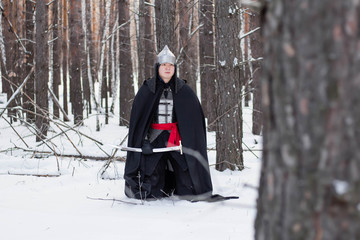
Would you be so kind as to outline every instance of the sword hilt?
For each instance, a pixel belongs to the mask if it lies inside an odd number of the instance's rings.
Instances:
[[[183,150],[181,140],[179,141],[180,153],[182,156],[183,154]]]

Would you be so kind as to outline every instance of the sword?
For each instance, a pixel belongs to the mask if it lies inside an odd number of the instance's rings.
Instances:
[[[168,147],[160,148],[154,148],[152,149],[153,153],[167,152],[174,151],[180,151],[181,156],[183,153],[183,151],[181,141],[179,146]],[[122,151],[141,152],[142,152],[142,148],[138,148],[123,146],[113,145],[109,145],[112,146],[114,148],[120,149]]]

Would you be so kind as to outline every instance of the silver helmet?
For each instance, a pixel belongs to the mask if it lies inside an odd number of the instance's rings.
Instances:
[[[176,61],[176,57],[175,56],[170,50],[167,45],[163,48],[163,49],[157,56],[157,63],[161,64],[166,63],[170,63],[175,65]]]

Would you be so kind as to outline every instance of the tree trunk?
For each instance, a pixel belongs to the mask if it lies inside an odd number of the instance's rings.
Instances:
[[[61,37],[61,29],[60,31],[61,21],[60,16],[59,16],[61,12],[61,2],[57,1],[52,4],[53,8],[53,40],[54,38],[53,47],[53,91],[56,97],[59,99],[59,85],[61,84],[60,77],[60,72],[61,58],[58,56],[61,56],[61,51],[62,45],[61,47],[62,42]],[[60,113],[59,108],[55,102],[54,100],[53,107],[53,112],[54,116],[58,118],[60,117]]]
[[[63,28],[62,37],[63,35],[62,44],[62,58],[63,78],[63,107],[66,114],[68,114],[68,78],[69,70],[68,72],[69,66],[69,49],[68,42],[69,38],[68,36],[69,32],[68,15],[68,11],[69,5],[68,0],[63,0],[62,4],[63,8],[63,21],[62,30]],[[63,118],[64,121],[67,121],[65,115]]]
[[[48,116],[48,82],[49,78],[48,57],[48,16],[46,4],[47,1],[43,0],[36,0],[36,14],[35,18],[36,22],[36,28],[35,37],[36,41],[35,50],[35,83],[36,109],[36,114],[37,112],[35,123],[38,130],[38,133],[36,137],[36,141],[41,141],[39,140],[44,139],[47,134],[48,127],[49,123]]]
[[[88,44],[88,29],[87,25],[91,23],[86,21],[90,20],[86,17],[89,15],[90,8],[87,0],[81,0],[81,21],[83,36],[82,34],[81,55],[81,75],[83,90],[83,92],[85,107],[83,107],[87,109],[87,113],[89,113],[91,99],[90,86],[90,82],[92,82],[92,77],[89,70],[90,66],[90,62],[88,58],[89,51]]]
[[[358,52],[360,39],[359,30],[359,19],[360,6],[358,1],[295,1],[276,0],[268,2],[264,32],[265,54],[263,85],[264,120],[264,152],[260,183],[256,222],[256,239],[282,240],[319,239],[333,240],[338,239],[355,240],[360,239],[360,204],[360,111],[358,107],[360,103],[360,94],[359,73],[360,65]]]
[[[69,31],[70,39],[69,43],[70,63],[70,72],[69,70],[70,78],[70,90],[72,94],[71,102],[72,104],[74,119],[74,124],[80,123],[83,119],[83,100],[82,95],[81,72],[81,64],[84,60],[83,61],[81,51],[83,48],[84,40],[82,39],[83,35],[81,17],[81,0],[75,0],[71,2],[69,14]]]
[[[157,45],[157,49],[159,53],[167,44],[170,49],[173,53],[177,49],[175,37],[175,20],[176,0],[156,0],[156,29]]]
[[[200,28],[199,37],[199,57],[200,69],[201,91],[201,101],[205,116],[206,116],[209,124],[213,123],[215,119],[216,114],[216,110],[214,107],[216,104],[215,87],[216,71],[215,62],[214,25],[214,11],[213,0],[200,0],[199,15],[199,23],[204,25]],[[210,130],[215,130],[214,125],[210,126]]]
[[[241,40],[242,48],[242,62],[246,62],[248,63],[241,66],[242,70],[241,75],[243,79],[244,91],[244,106],[249,107],[249,103],[251,99],[251,73],[252,67],[251,62],[249,62],[250,51],[249,46],[250,45],[249,41],[249,37],[246,37]],[[249,32],[249,15],[247,9],[243,8],[242,7],[241,20],[242,23],[241,28],[242,28],[240,33],[245,34]]]
[[[131,105],[131,101],[134,97],[132,67],[131,53],[130,38],[129,5],[128,1],[124,0],[119,0],[119,26],[125,23],[128,23],[119,29],[120,53],[120,125],[124,126],[128,125],[130,119]]]
[[[100,31],[102,36],[102,40],[100,46],[101,46],[100,50],[100,54],[99,65],[97,75],[97,79],[99,83],[98,101],[97,106],[97,110],[96,131],[100,131],[100,122],[99,118],[102,100],[103,92],[103,83],[104,69],[106,53],[107,39],[109,32],[109,26],[111,6],[111,1],[107,1],[104,3],[105,7],[104,17],[105,19],[105,27],[100,29],[104,31]]]
[[[261,61],[256,61],[251,63],[252,69],[251,78],[252,76],[252,82],[251,86],[253,95],[253,103],[252,126],[252,133],[256,135],[260,135],[262,131],[263,120],[262,109],[262,98],[260,82],[261,70]],[[260,31],[257,31],[249,36],[250,40],[251,59],[257,59],[263,57],[263,43],[261,38]],[[250,15],[250,31],[254,30],[260,26],[260,14],[254,11],[252,11]]]
[[[33,19],[34,19],[34,9],[35,5],[32,1],[26,0],[26,7],[25,20],[26,18],[25,33],[26,39],[29,40],[25,42],[25,46],[27,50],[25,57],[25,72],[29,73],[34,64],[34,35],[35,27]],[[33,102],[26,98],[24,98],[23,106],[27,110],[26,117],[26,121],[30,123],[35,123],[35,108]],[[34,79],[34,74],[32,74],[26,84],[24,88],[25,93],[34,101],[35,99],[34,95],[35,90]]]
[[[195,0],[188,0],[184,1],[179,1],[179,36],[180,34],[179,48],[178,65],[179,75],[182,79],[186,79],[190,87],[196,92],[196,87],[198,67],[198,26],[199,22],[198,19],[197,8],[198,4],[193,1]]]
[[[216,167],[217,170],[234,169],[238,168],[240,170],[244,168],[242,150],[242,117],[241,94],[241,84],[239,67],[237,64],[241,58],[241,53],[239,41],[240,25],[238,0],[225,0],[223,1],[216,1],[215,7],[216,25],[216,30],[217,80],[216,82],[217,98],[216,106],[218,119],[216,125],[216,150],[217,148]]]
[[[153,24],[151,6],[147,5],[150,1],[148,0],[139,0],[139,25],[138,29],[139,29],[137,36],[138,37],[137,41],[138,55],[138,86],[140,87],[143,83],[143,81],[152,76],[153,68],[154,68],[156,52],[155,53],[154,39]]]
[[[4,33],[3,31],[5,50],[5,54],[6,62],[2,70],[2,75],[9,81],[3,81],[3,88],[7,95],[8,99],[10,98],[16,89],[16,85],[20,84],[19,77],[20,79],[20,64],[22,64],[20,60],[20,55],[19,51],[22,50],[17,38],[15,34],[19,31],[15,28],[17,27],[17,22],[16,20],[18,12],[17,11],[17,6],[18,2],[8,1],[10,0],[5,0],[3,3],[2,18]],[[19,103],[19,97],[17,97],[15,101],[14,101],[9,104],[8,115],[12,121],[17,119],[12,117],[16,116],[15,115],[15,110],[11,109]]]

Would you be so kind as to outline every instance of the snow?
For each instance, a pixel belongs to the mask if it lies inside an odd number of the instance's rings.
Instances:
[[[260,171],[260,152],[244,151],[245,167],[244,171],[215,171],[216,151],[208,151],[214,192],[226,196],[239,196],[240,199],[214,203],[201,202],[193,203],[174,197],[155,201],[142,201],[127,198],[124,194],[124,181],[123,177],[124,163],[119,161],[110,165],[106,175],[113,180],[102,179],[100,173],[106,161],[83,160],[57,157],[46,153],[35,153],[13,148],[16,146],[27,149],[22,141],[4,120],[0,118],[0,238],[8,240],[33,239],[41,240],[72,239],[156,239],[238,239],[247,240],[254,239],[254,220],[256,213],[257,189]],[[67,131],[69,137],[77,147],[77,151],[66,137],[54,138],[53,143],[58,153],[76,154],[80,151],[83,155],[102,156],[113,153],[112,147],[106,144],[119,144],[127,134],[127,129],[119,126],[117,118],[112,116],[108,125],[103,124],[100,132],[95,131],[95,117],[92,116],[85,120],[85,124],[77,130],[104,143],[101,150],[94,142],[74,131]],[[252,149],[261,149],[261,137],[251,135],[251,110],[244,108],[244,117],[244,143]],[[17,122],[13,124],[26,143],[33,149],[38,144],[25,126]],[[208,149],[215,149],[215,133],[208,132]],[[43,143],[37,150],[42,151],[50,151]],[[55,135],[54,131],[49,131],[49,136]],[[33,175],[46,175],[49,177],[37,177]],[[116,156],[125,156],[122,152]],[[100,198],[109,200],[96,200]]]
[[[233,61],[233,67],[239,66],[238,65],[239,63],[237,58],[235,57]]]
[[[341,180],[336,179],[336,180],[333,181],[333,185],[337,194],[341,195],[345,194],[348,190],[349,186],[348,182]]]

